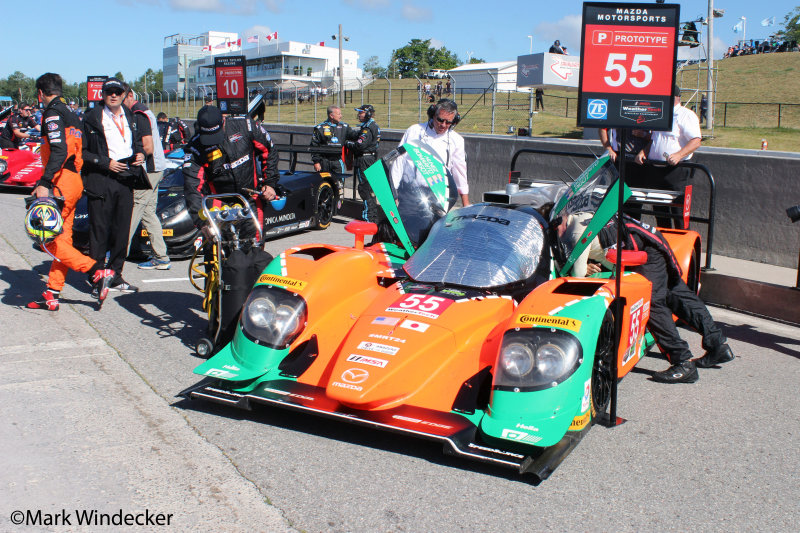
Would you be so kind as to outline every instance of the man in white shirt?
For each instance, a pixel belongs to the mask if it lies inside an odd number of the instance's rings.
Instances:
[[[440,99],[435,105],[431,105],[428,111],[429,119],[427,123],[415,124],[409,127],[400,141],[400,145],[410,142],[417,145],[426,146],[432,149],[437,157],[444,163],[446,169],[452,173],[460,197],[464,207],[470,205],[464,137],[452,130],[460,119],[456,102],[450,99]]]
[[[672,130],[668,131],[658,131],[652,133],[652,140],[647,157],[653,163],[667,163],[665,168],[651,168],[652,181],[650,186],[654,188],[670,190],[683,193],[689,182],[689,169],[677,166],[681,162],[690,160],[692,155],[701,145],[701,131],[698,117],[689,109],[681,105],[680,89],[676,84],[673,89],[674,102]],[[672,217],[656,217],[657,225],[661,227],[672,227],[673,221],[676,228],[683,228],[682,210],[678,208],[662,207],[654,210],[661,211],[668,215],[672,213]],[[683,194],[676,201],[683,203]]]

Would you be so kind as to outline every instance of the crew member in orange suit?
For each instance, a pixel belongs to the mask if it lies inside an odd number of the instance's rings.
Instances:
[[[104,265],[84,255],[72,246],[72,230],[76,204],[82,195],[83,183],[80,174],[82,163],[82,132],[79,119],[68,107],[62,95],[62,78],[56,73],[47,73],[35,80],[38,96],[45,106],[42,122],[43,142],[40,153],[44,170],[32,193],[35,197],[64,196],[64,205],[61,213],[63,220],[63,232],[45,247],[57,259],[52,262],[46,288],[40,299],[29,303],[27,308],[57,311],[59,307],[59,296],[64,284],[67,271],[72,270],[88,273],[98,290],[101,305],[115,276],[113,270],[104,269]]]

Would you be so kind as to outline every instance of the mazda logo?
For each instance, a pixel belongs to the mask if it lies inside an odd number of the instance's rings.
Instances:
[[[348,383],[355,384],[363,383],[369,376],[369,371],[358,368],[352,368],[343,372],[341,376],[342,380]]]

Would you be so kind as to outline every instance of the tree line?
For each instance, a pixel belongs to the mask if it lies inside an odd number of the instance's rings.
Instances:
[[[408,44],[400,48],[393,50],[389,63],[385,66],[381,65],[377,56],[370,56],[363,62],[363,70],[377,77],[387,76],[393,78],[398,78],[422,77],[429,71],[433,69],[449,70],[458,67],[462,62],[455,53],[443,46],[438,48],[432,46],[431,39],[419,39],[415,38],[410,40]],[[470,58],[469,63],[484,63],[484,59]]]
[[[26,75],[20,71],[16,71],[4,79],[0,79],[0,95],[10,97],[15,100],[33,103],[37,100],[35,85],[35,78]],[[142,93],[145,89],[145,79],[147,91],[163,90],[163,74],[162,70],[147,69],[145,73],[132,81],[126,80],[120,71],[112,75],[123,81],[128,81],[135,92]],[[63,87],[63,95],[68,100],[87,100],[87,82],[69,83],[65,81]]]

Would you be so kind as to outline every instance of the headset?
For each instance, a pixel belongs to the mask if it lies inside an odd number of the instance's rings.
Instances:
[[[355,109],[358,112],[364,112],[365,116],[364,121],[368,121],[373,117],[374,113],[374,107],[370,104],[365,104],[360,107]]]
[[[441,107],[445,104],[452,104],[456,109],[456,113],[453,119],[453,121],[449,128],[450,129],[454,128],[460,121],[461,117],[457,110],[457,105],[455,101],[447,98],[442,98],[437,103],[430,106],[427,111],[427,115],[429,119],[429,123],[430,127],[433,127],[432,121]]]

